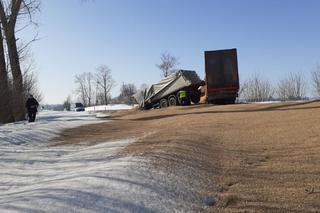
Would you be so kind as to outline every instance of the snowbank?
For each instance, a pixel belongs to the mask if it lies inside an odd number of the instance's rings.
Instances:
[[[270,101],[256,102],[252,102],[250,103],[259,104],[267,104],[282,103],[301,103],[310,101],[308,100],[296,100],[294,101]]]
[[[94,114],[91,114],[87,112],[68,112],[46,111],[41,111],[37,117],[36,122],[32,123],[25,122],[20,122],[12,123],[0,126],[0,145],[11,144],[19,145],[22,144],[27,143],[30,145],[34,145],[34,143],[47,143],[51,139],[59,134],[63,129],[75,127],[86,124],[102,122],[102,121],[97,119]]]
[[[106,111],[123,110],[128,110],[133,108],[134,106],[123,104],[116,104],[114,105],[105,105],[97,106],[87,107],[86,106],[85,111],[90,111],[88,112],[95,111]]]
[[[63,129],[77,126],[83,124],[102,122],[87,112],[41,112],[36,123],[29,124],[23,122],[0,126],[0,212],[179,212],[191,212],[201,204],[201,200],[197,200],[193,188],[188,186],[188,180],[181,181],[183,177],[152,170],[148,167],[149,163],[148,159],[136,157],[121,157],[114,154],[135,140],[128,140],[109,142],[102,142],[93,146],[78,145],[56,146],[49,146],[48,141]]]

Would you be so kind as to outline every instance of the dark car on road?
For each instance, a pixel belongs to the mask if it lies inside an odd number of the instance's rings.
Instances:
[[[85,111],[85,108],[83,104],[81,103],[75,103],[75,111],[80,112],[81,111]]]

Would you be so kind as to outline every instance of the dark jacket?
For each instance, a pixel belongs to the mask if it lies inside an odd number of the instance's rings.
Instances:
[[[26,100],[26,105],[25,105],[29,113],[30,112],[37,112],[37,107],[38,109],[39,104],[35,98],[28,98],[27,102]]]

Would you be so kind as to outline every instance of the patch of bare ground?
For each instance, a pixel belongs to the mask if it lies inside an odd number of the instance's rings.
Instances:
[[[146,111],[136,111],[117,113],[113,115],[112,122],[97,124],[66,130],[60,137],[55,139],[55,145],[85,142],[91,144],[112,140],[136,137],[137,141],[117,154],[121,156],[133,155],[140,156],[150,159],[152,168],[171,175],[180,176],[204,198],[214,194],[218,199],[217,204],[205,210],[211,212],[320,212],[320,102],[297,102],[295,103],[259,104],[248,104],[221,106],[201,105]]]

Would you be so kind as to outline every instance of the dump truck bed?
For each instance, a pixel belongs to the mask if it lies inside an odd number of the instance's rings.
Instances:
[[[185,70],[179,70],[178,72],[174,73],[163,79],[159,82],[150,86],[144,93],[143,98],[141,97],[137,97],[140,95],[134,95],[134,97],[137,101],[142,108],[145,104],[145,103],[149,104],[153,104],[159,101],[159,100],[177,92],[182,89],[190,86],[199,87],[202,83],[203,82],[199,77],[195,71]]]
[[[188,87],[192,85],[196,86],[200,86],[202,81],[201,80],[198,76],[195,71],[183,70],[179,70],[177,73],[173,74],[162,80],[158,83],[151,86],[147,94],[146,101],[150,100],[155,101],[160,100],[160,99],[178,91],[186,87]]]

